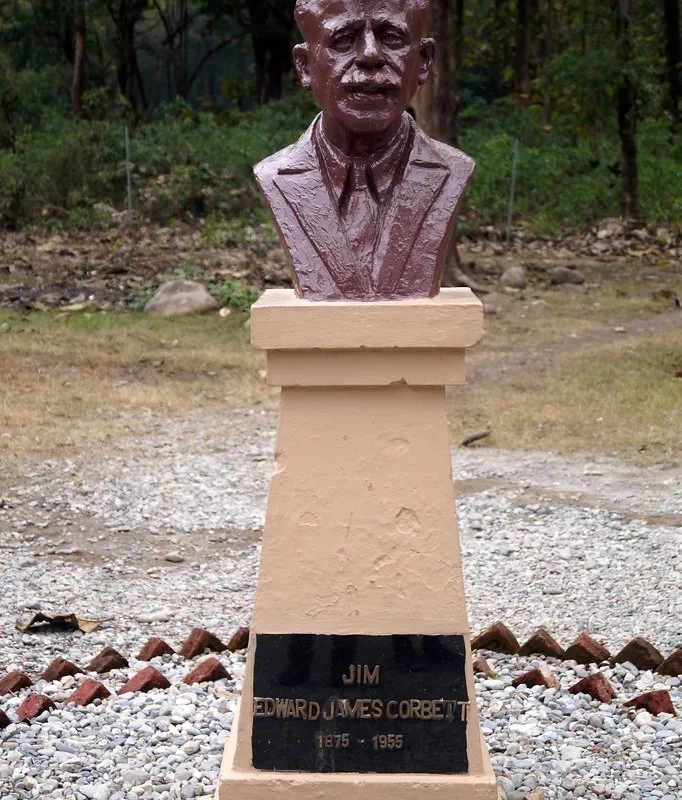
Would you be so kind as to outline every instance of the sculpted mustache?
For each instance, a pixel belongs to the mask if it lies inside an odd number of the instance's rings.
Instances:
[[[350,91],[386,91],[399,89],[399,84],[392,76],[374,75],[370,78],[355,73],[346,76],[342,79],[341,84],[344,88]]]

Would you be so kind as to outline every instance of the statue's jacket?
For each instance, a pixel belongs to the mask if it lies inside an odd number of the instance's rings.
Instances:
[[[461,200],[474,168],[474,161],[458,150],[432,139],[417,127],[403,177],[392,192],[382,216],[383,223],[377,235],[371,275],[359,273],[332,194],[326,183],[313,137],[319,116],[297,142],[259,163],[254,170],[290,257],[297,294],[307,299],[384,299],[435,295],[439,289],[450,240]]]

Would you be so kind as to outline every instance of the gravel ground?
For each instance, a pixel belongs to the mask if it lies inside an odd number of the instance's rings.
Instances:
[[[57,655],[84,665],[107,643],[129,657],[130,665],[104,680],[114,690],[144,665],[132,658],[149,636],[160,636],[178,647],[194,626],[204,627],[225,639],[249,619],[259,555],[258,533],[263,519],[275,418],[269,411],[243,411],[212,420],[198,414],[171,422],[150,414],[145,439],[115,444],[104,461],[79,460],[44,463],[16,486],[0,486],[0,575],[4,592],[0,610],[0,675],[19,667],[36,676]],[[522,639],[544,624],[565,647],[583,630],[604,641],[613,654],[634,635],[643,635],[666,654],[682,644],[682,470],[636,469],[608,459],[565,458],[545,453],[518,454],[481,448],[454,452],[469,613],[474,633],[500,618]],[[537,660],[487,654],[496,676],[477,683],[479,707],[500,786],[508,800],[520,800],[536,790],[536,798],[556,799],[679,800],[682,796],[682,689],[678,678],[662,679],[628,665],[601,666],[619,694],[609,706],[568,694],[567,688],[591,669],[551,662],[562,690],[512,689],[511,679]],[[176,657],[157,662],[174,687],[144,695],[123,695],[85,709],[63,706],[32,726],[14,724],[0,733],[0,797],[121,800],[201,797],[212,794],[244,669],[242,654],[220,655],[233,679],[191,688],[179,684],[191,666]],[[105,621],[96,633],[19,634],[13,624],[39,607],[46,612],[73,612]],[[668,688],[678,710],[677,718],[625,711],[621,703],[650,688]],[[38,686],[37,690],[63,701],[73,690],[72,678]],[[0,700],[0,708],[11,717],[27,691]]]

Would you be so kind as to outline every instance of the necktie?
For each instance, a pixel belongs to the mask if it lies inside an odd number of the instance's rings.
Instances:
[[[353,160],[350,170],[349,187],[342,209],[342,219],[351,249],[357,261],[357,265],[361,274],[369,280],[372,270],[375,240],[377,232],[378,204],[375,194],[368,182],[368,167],[366,162],[361,160]]]

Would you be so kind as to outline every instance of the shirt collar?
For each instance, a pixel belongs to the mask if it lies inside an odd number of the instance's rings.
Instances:
[[[399,130],[385,147],[367,158],[354,158],[346,155],[333,145],[323,133],[320,117],[314,131],[313,137],[337,205],[341,206],[353,166],[367,169],[371,176],[374,190],[380,203],[385,201],[395,181],[400,179],[406,163],[414,136],[414,123],[409,115],[405,114]]]

